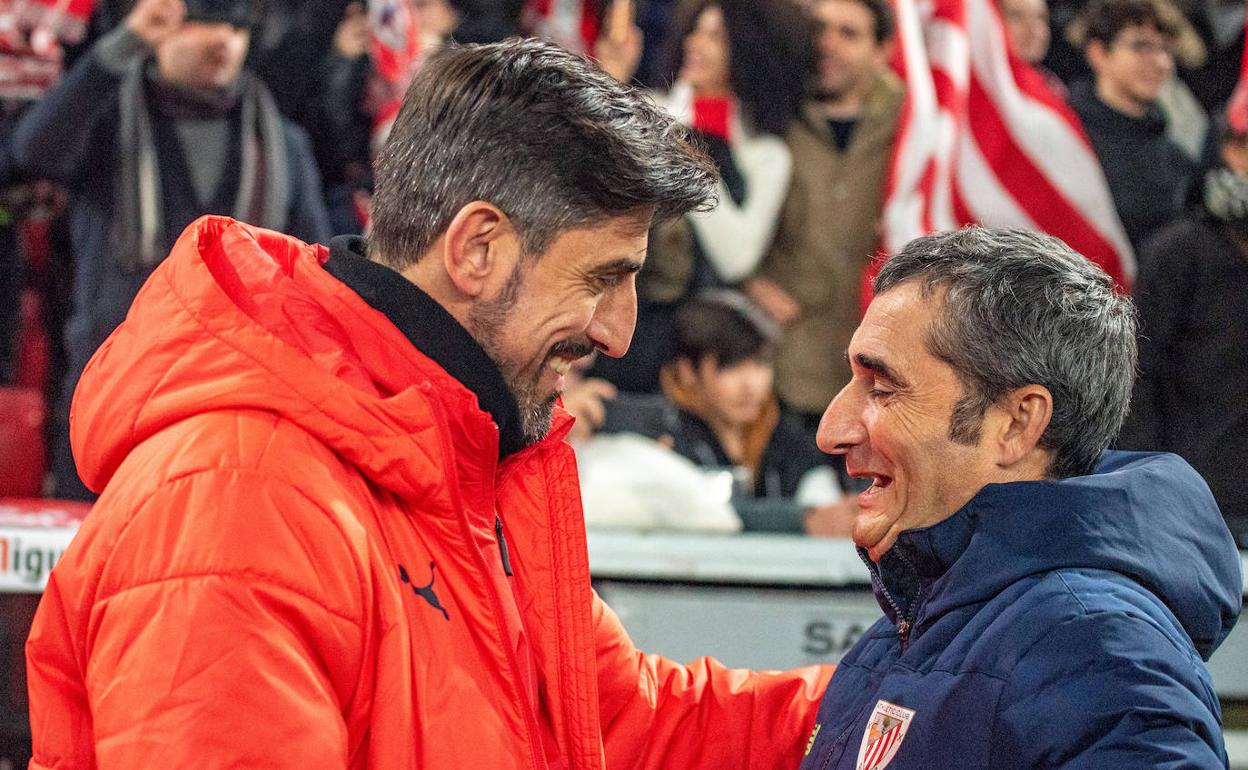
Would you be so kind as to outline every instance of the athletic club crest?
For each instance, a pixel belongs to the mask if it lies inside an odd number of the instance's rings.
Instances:
[[[857,762],[856,770],[881,770],[886,767],[896,754],[901,745],[915,712],[880,699],[876,705],[868,722],[861,744]]]

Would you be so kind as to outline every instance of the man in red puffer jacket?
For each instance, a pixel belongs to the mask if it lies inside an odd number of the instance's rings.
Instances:
[[[35,769],[210,767],[519,769],[768,768],[797,764],[831,668],[765,673],[729,670],[708,659],[684,666],[636,651],[613,613],[592,593],[574,458],[563,437],[572,422],[556,403],[570,363],[596,349],[617,357],[630,345],[636,310],[634,276],[644,260],[650,223],[709,203],[715,172],[679,126],[584,60],[544,43],[526,41],[450,50],[431,62],[413,85],[378,164],[372,238],[335,240],[328,250],[224,218],[204,218],[190,226],[81,377],[72,417],[74,452],[85,482],[102,496],[52,575],[27,645]]]

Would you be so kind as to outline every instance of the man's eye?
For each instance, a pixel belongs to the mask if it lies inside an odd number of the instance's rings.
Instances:
[[[876,399],[883,399],[892,395],[894,391],[888,391],[873,387],[868,392],[870,397]]]

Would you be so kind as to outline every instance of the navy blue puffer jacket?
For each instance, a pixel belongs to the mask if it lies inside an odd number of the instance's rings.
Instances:
[[[887,613],[842,660],[825,695],[801,770],[871,770],[881,768],[1225,768],[1220,708],[1204,662],[1232,629],[1241,607],[1243,585],[1238,554],[1206,484],[1185,462],[1175,455],[1107,452],[1094,475],[1060,480],[989,485],[949,519],[928,528],[905,532],[872,570],[876,593]]]

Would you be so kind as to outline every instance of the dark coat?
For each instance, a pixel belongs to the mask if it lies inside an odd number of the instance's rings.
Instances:
[[[1081,120],[1104,171],[1113,201],[1128,237],[1137,252],[1146,237],[1180,214],[1195,172],[1195,163],[1165,135],[1166,120],[1159,108],[1154,107],[1143,118],[1135,118],[1119,112],[1099,100],[1091,83],[1084,81],[1072,87],[1069,102]]]
[[[803,532],[805,509],[794,499],[804,475],[812,470],[826,465],[826,457],[818,450],[798,415],[781,409],[777,424],[768,439],[752,489],[737,489],[732,503],[746,531]],[[678,428],[673,438],[673,450],[700,466],[729,468],[733,465],[711,427],[690,411],[680,410]]]
[[[123,78],[105,66],[94,49],[76,62],[60,83],[24,116],[13,135],[11,150],[15,165],[27,176],[64,182],[71,191],[69,218],[74,264],[74,310],[65,330],[68,366],[59,419],[66,422],[69,398],[88,359],[122,320],[150,271],[126,271],[119,266],[112,249],[118,156],[119,91]],[[159,160],[165,237],[170,244],[197,216],[210,213],[230,214],[238,178],[227,170],[215,201],[206,207],[195,202],[187,165],[174,126],[152,111],[153,138]],[[304,134],[297,127],[283,121],[290,194],[286,231],[309,242],[325,241],[330,236],[316,168]],[[58,477],[73,472],[66,445],[57,460]],[[236,140],[230,168],[237,168],[239,144]],[[71,489],[67,491],[82,497],[84,490]]]
[[[889,769],[926,768],[1225,768],[1220,706],[1203,662],[1231,631],[1241,609],[1242,576],[1239,557],[1205,484],[1186,462],[1174,455],[1107,452],[1094,475],[1057,480],[988,485],[951,517],[931,527],[905,532],[872,570],[875,591],[886,613],[840,662],[820,707],[816,732],[802,770],[853,769],[880,701],[913,712]]]
[[[1208,482],[1226,520],[1241,546],[1248,547],[1248,485],[1244,465],[1248,456],[1248,359],[1245,351],[1248,329],[1248,241],[1236,239],[1230,227],[1199,211],[1160,231],[1143,249],[1134,295],[1141,323],[1139,376],[1133,396],[1132,407],[1118,443],[1121,448],[1173,452],[1185,458]]]

